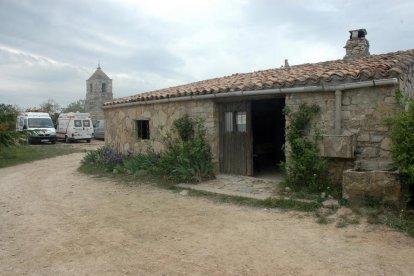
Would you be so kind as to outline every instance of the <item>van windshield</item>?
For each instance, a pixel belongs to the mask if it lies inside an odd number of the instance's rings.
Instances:
[[[28,121],[28,127],[31,128],[54,128],[52,120],[49,118],[29,118]]]

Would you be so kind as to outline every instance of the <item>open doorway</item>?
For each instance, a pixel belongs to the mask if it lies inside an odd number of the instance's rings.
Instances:
[[[285,142],[285,118],[283,114],[283,109],[285,105],[285,98],[275,98],[277,99],[255,100],[251,102],[251,110],[253,146],[253,162],[254,176],[269,176],[280,173],[279,164],[281,161],[285,161],[285,156],[282,147]]]

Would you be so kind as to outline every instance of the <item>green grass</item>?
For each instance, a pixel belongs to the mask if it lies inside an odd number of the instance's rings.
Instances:
[[[368,223],[373,224],[382,224],[399,231],[407,233],[410,236],[414,238],[414,214],[407,214],[406,209],[398,210],[394,208],[387,206],[374,207],[376,208],[370,207],[365,210],[365,214]]]
[[[37,160],[49,158],[81,151],[81,150],[70,147],[57,144],[42,144],[40,145],[24,145],[7,148],[2,148],[0,151],[0,168],[12,166]]]

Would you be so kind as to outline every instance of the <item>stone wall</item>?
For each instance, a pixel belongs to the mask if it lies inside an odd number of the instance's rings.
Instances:
[[[346,170],[343,175],[343,197],[353,202],[364,201],[370,199],[378,199],[391,204],[399,205],[402,195],[402,188],[399,184],[399,173],[395,171],[364,171]]]
[[[370,161],[391,160],[391,156],[390,149],[391,141],[388,134],[389,128],[384,122],[384,118],[395,111],[398,107],[395,98],[395,93],[396,87],[391,86],[385,87],[374,87],[350,90],[343,90],[341,108],[341,132],[338,136],[354,136],[356,140],[354,155],[355,161]],[[321,109],[320,113],[314,118],[312,124],[316,123],[321,134],[330,138],[335,136],[335,97],[334,92],[323,92],[319,93],[311,93],[291,94],[286,97],[286,105],[290,107],[293,111],[298,110],[300,104],[303,102],[310,104],[317,104]],[[339,139],[340,137],[336,141],[343,143],[344,139]],[[347,159],[351,156],[343,156]],[[333,157],[342,157],[340,156],[330,156]],[[311,128],[310,135],[313,132]]]
[[[368,56],[370,55],[369,50],[369,43],[367,39],[363,38],[356,38],[352,39],[349,39],[346,44],[344,48],[346,49],[346,54],[344,58],[344,59],[348,59],[357,58]]]
[[[391,140],[389,136],[389,127],[385,124],[384,119],[399,108],[395,98],[396,86],[387,86],[385,87],[373,87],[348,90],[342,91],[341,114],[341,129],[339,134],[335,133],[335,92],[309,93],[291,94],[286,97],[286,105],[290,107],[293,111],[297,110],[302,102],[310,104],[314,103],[321,107],[321,111],[313,120],[312,124],[316,124],[323,137],[324,142],[321,148],[324,156],[330,158],[329,169],[331,180],[334,184],[341,184],[344,170],[353,169],[359,171],[395,171],[395,165],[392,159],[391,152]],[[356,185],[348,185],[343,187],[346,193],[352,196],[354,194],[352,188]],[[394,182],[395,189],[398,189],[400,183]],[[378,191],[373,191],[373,194],[379,194]],[[308,132],[313,133],[312,127]],[[348,146],[343,143],[349,143]],[[370,185],[371,188],[376,185]]]
[[[388,86],[386,87],[376,87],[344,91],[342,101],[342,134],[352,134],[356,135],[356,139],[355,160],[361,164],[367,163],[371,164],[378,163],[377,169],[381,170],[389,168],[389,164],[384,168],[380,166],[386,161],[392,162],[391,149],[391,141],[389,135],[389,127],[385,124],[384,119],[394,113],[398,106],[395,99],[396,86]]]
[[[219,126],[218,117],[218,109],[215,103],[210,100],[203,100],[199,101],[180,101],[176,102],[142,105],[136,105],[128,107],[121,107],[106,109],[104,111],[106,124],[105,125],[105,143],[124,152],[129,150],[135,153],[144,152],[151,147],[157,152],[163,151],[163,145],[161,139],[162,135],[166,133],[166,131],[171,129],[173,122],[177,119],[186,114],[194,118],[203,118],[206,129],[206,137],[211,147],[214,159],[214,161],[218,163],[219,136],[218,135]],[[138,139],[136,124],[136,120],[149,120],[150,140],[142,140]]]
[[[406,74],[401,75],[400,80],[400,89],[403,93],[403,95],[407,98],[413,99],[414,97],[414,68],[411,66],[406,68]]]

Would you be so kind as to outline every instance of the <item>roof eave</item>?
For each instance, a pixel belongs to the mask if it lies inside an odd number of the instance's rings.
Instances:
[[[313,92],[330,92],[340,90],[342,91],[347,90],[360,88],[384,86],[397,85],[399,81],[397,78],[389,78],[385,79],[381,79],[357,82],[340,84],[330,85],[305,86],[286,88],[281,88],[260,90],[240,91],[199,95],[184,96],[180,97],[157,99],[152,100],[136,101],[118,103],[110,104],[113,102],[105,103],[102,109],[109,109],[129,106],[161,103],[194,100],[216,99],[230,97],[253,96],[280,95]]]

